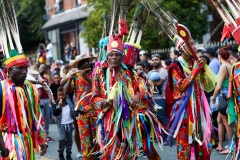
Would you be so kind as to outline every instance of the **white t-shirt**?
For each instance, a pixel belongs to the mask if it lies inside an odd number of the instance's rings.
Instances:
[[[158,90],[155,86],[154,90],[154,94],[153,97],[156,99],[165,99],[166,97],[165,98],[165,93],[167,82],[168,73],[166,69],[162,68],[158,69],[160,70],[153,70],[148,73],[149,74],[151,72],[159,72],[160,75],[160,79],[163,79],[164,81],[162,85],[161,86],[161,91],[162,95],[161,97]]]
[[[70,106],[67,104],[66,106],[62,107],[62,113],[61,124],[68,124],[73,122],[74,121],[70,114]]]
[[[46,58],[54,57],[53,56],[53,47],[51,43],[50,42],[47,46],[47,50],[48,50],[46,54]]]

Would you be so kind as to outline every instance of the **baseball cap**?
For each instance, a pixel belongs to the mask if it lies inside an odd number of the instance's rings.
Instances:
[[[142,55],[147,52],[143,50],[142,49],[139,53],[139,55]]]
[[[216,50],[213,48],[207,48],[209,49],[205,49],[207,50],[203,52],[208,54],[209,54],[209,55],[214,57],[217,56]]]
[[[56,60],[55,63],[57,65],[63,65],[63,61],[61,60]]]

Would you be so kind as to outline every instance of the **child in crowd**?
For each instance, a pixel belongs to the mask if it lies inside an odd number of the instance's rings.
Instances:
[[[57,93],[58,99],[54,105],[53,106],[53,115],[57,117],[57,123],[59,135],[59,151],[58,149],[59,155],[59,160],[65,160],[64,155],[64,150],[66,146],[66,160],[72,160],[71,155],[72,152],[71,152],[73,141],[73,122],[75,117],[74,110],[74,106],[72,103],[72,102],[69,97],[64,94],[62,85],[57,89]]]

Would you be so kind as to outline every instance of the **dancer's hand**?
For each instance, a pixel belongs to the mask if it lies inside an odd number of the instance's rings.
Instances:
[[[204,64],[206,64],[206,60],[203,58],[199,58],[197,62],[199,65],[199,67],[203,68]]]
[[[140,106],[141,101],[140,103],[140,94],[136,94],[133,98],[132,104],[131,105],[133,111],[139,104]]]
[[[112,104],[110,103],[105,100],[106,101],[102,101],[101,104],[101,108],[104,109],[108,106],[110,106]]]
[[[41,152],[40,156],[44,156],[42,155],[46,154],[48,146],[47,144],[44,144],[40,146],[41,148]]]
[[[60,99],[58,104],[60,107],[64,107],[66,105],[64,104],[62,99]]]

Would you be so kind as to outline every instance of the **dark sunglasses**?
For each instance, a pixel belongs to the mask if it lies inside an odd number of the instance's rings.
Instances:
[[[150,56],[153,58],[154,57],[159,57],[160,59],[160,55],[158,54],[154,54]]]

